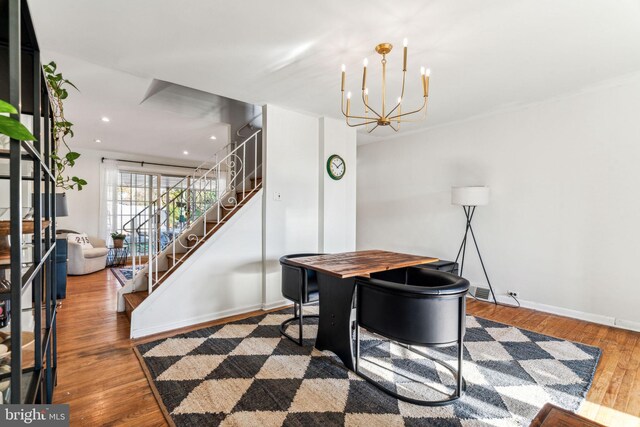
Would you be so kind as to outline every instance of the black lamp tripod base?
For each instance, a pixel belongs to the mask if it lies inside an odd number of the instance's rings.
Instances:
[[[494,304],[498,305],[498,303],[485,267],[475,236],[471,223],[475,212],[476,206],[462,206],[466,217],[466,226],[465,233],[455,260],[456,263],[462,254],[459,276],[462,276],[464,267],[468,234],[470,233],[484,273]]]

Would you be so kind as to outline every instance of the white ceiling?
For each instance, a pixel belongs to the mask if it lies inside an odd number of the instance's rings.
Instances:
[[[167,102],[154,102],[162,93],[150,97],[143,102],[152,80],[135,76],[55,52],[44,53],[57,61],[59,70],[79,88],[79,92],[72,90],[65,105],[65,115],[74,125],[75,136],[71,139],[71,145],[80,151],[84,148],[168,158],[177,158],[182,161],[192,160],[197,164],[212,157],[214,153],[229,142],[229,126],[216,120],[204,107],[183,111],[174,98],[174,104]],[[102,116],[111,119],[108,123],[102,122]],[[218,139],[211,140],[212,135]]]
[[[399,87],[402,37],[409,37],[409,66],[407,103],[420,101],[418,70],[421,64],[432,69],[429,115],[425,123],[411,125],[413,129],[447,123],[577,91],[604,80],[640,71],[640,0],[533,0],[345,1],[253,0],[235,1],[191,0],[185,3],[166,0],[111,0],[107,1],[29,0],[40,44],[45,54],[58,59],[64,71],[90,98],[75,110],[87,129],[86,138],[100,137],[99,116],[113,114],[112,127],[121,126],[111,137],[125,139],[134,134],[147,150],[164,134],[186,146],[193,139],[181,137],[183,129],[194,129],[194,138],[205,138],[212,130],[200,122],[175,118],[151,127],[139,108],[140,90],[156,78],[255,104],[270,103],[329,117],[340,117],[340,64],[347,64],[349,90],[356,92],[360,87],[362,58],[369,57],[370,65],[368,79],[373,101],[380,72],[373,46],[386,40],[397,46],[389,58],[389,88]],[[109,107],[122,108],[116,115]]]

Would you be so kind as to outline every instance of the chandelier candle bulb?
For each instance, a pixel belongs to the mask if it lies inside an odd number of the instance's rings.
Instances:
[[[342,71],[341,86],[341,91],[344,92],[345,85],[346,71],[346,67],[343,63],[342,67]]]
[[[369,112],[368,103],[368,88],[365,88],[364,94],[365,110],[365,115]]]
[[[406,72],[407,68],[407,64],[408,48],[408,40],[406,37],[403,41],[404,50],[403,63],[403,72]]]
[[[350,106],[351,92],[348,92],[347,95],[347,105],[346,107],[347,117],[350,113]]]
[[[427,69],[424,78],[424,96],[427,97],[428,97],[429,85],[430,69]]]
[[[366,82],[367,70],[368,60],[365,58],[363,62],[364,65],[363,72],[362,90],[364,91],[366,87]]]

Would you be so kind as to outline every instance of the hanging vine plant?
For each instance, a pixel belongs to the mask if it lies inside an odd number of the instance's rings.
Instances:
[[[56,187],[68,190],[76,189],[81,191],[88,181],[76,176],[69,176],[66,170],[75,166],[77,160],[81,155],[70,148],[67,139],[74,137],[73,128],[73,124],[65,118],[64,109],[64,100],[69,96],[68,89],[71,88],[78,90],[76,86],[70,81],[64,78],[62,74],[57,71],[57,64],[53,61],[43,66],[47,83],[47,87],[52,103],[53,125],[52,131],[55,144],[55,148],[50,157],[55,164],[56,176]]]

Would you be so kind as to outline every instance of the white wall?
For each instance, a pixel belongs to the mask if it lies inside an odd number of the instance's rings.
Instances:
[[[450,187],[454,185],[489,185],[492,192],[490,204],[477,210],[474,227],[492,283],[500,295],[514,289],[530,305],[606,323],[615,323],[625,327],[640,328],[640,314],[636,308],[640,297],[640,270],[634,268],[638,258],[640,203],[637,191],[640,174],[640,75],[623,80],[606,82],[588,91],[488,117],[458,123],[358,148],[357,244],[359,249],[375,247],[454,259],[464,231],[464,217],[461,207],[450,206]],[[472,253],[464,273],[474,284],[485,284],[476,255]]]
[[[132,313],[131,334],[133,338],[191,325],[237,314],[260,309],[262,305],[262,199],[263,193],[259,192],[217,232],[196,251]]]
[[[283,109],[269,104],[264,111],[265,124],[263,157],[264,174],[264,306],[268,308],[284,304],[281,289],[279,257],[286,254],[318,251],[319,201],[319,121],[316,117]],[[275,193],[281,194],[281,200],[275,200]]]
[[[186,162],[181,159],[169,159],[150,156],[143,156],[103,151],[89,150],[75,147],[82,154],[75,166],[68,172],[85,180],[89,183],[82,191],[72,190],[66,191],[69,216],[57,218],[58,229],[70,229],[94,236],[99,235],[100,208],[101,157],[138,161],[197,166],[199,162]],[[141,166],[137,164],[127,163],[120,163],[119,167],[125,170],[142,171],[149,173],[164,173],[178,175],[185,175],[189,173],[189,169],[160,167],[151,165]]]
[[[319,252],[345,252],[355,250],[356,236],[356,130],[345,125],[345,121],[329,118],[321,118],[319,125],[319,144],[320,152],[319,163],[320,184],[319,199]],[[337,181],[332,179],[328,174],[326,168],[327,159],[334,154],[338,154],[344,159],[346,166],[345,176]]]

